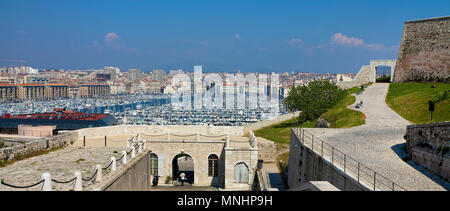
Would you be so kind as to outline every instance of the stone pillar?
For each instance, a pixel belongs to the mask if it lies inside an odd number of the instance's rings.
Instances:
[[[131,152],[131,158],[134,158],[136,155],[135,148],[133,145]]]
[[[96,167],[97,173],[95,181],[97,182],[101,182],[102,180],[102,166],[99,164],[97,164]]]
[[[113,155],[111,158],[111,160],[112,164],[110,168],[110,169],[112,172],[116,171],[117,167],[116,163],[116,159]]]
[[[43,173],[41,177],[44,181],[41,188],[41,191],[52,191],[52,184],[51,177],[50,173]]]
[[[82,191],[82,176],[80,172],[76,171],[74,175],[76,179],[75,180],[74,186],[73,190],[76,191]]]
[[[123,155],[122,164],[126,164],[127,162],[127,152],[126,151],[122,151],[122,157]]]
[[[142,151],[142,144],[140,141],[137,146],[138,148],[138,153],[139,155]]]
[[[225,170],[224,174],[225,180],[224,188],[226,189],[228,188],[232,188],[233,184],[234,176],[234,167],[232,162],[231,159],[233,155],[233,150],[235,149],[231,148],[228,144],[228,146],[226,146],[224,150],[225,152]]]

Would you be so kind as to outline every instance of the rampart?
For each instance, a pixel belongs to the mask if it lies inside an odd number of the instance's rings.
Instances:
[[[0,160],[10,160],[15,158],[20,155],[23,156],[35,152],[48,149],[54,148],[58,148],[66,146],[70,144],[70,142],[75,140],[77,134],[69,133],[66,133],[59,135],[48,138],[39,139],[21,144],[17,144],[13,146],[6,148],[0,148]]]
[[[174,133],[179,134],[189,133],[214,134],[220,135],[224,134],[242,136],[244,132],[243,127],[237,126],[208,126],[186,125],[122,125],[116,126],[101,127],[101,129],[95,128],[88,128],[77,130],[76,131],[78,138],[82,138],[83,136],[90,137],[97,137],[117,135],[130,134],[134,135],[139,133],[154,134]]]
[[[150,151],[146,151],[140,154],[133,160],[122,167],[111,175],[104,179],[105,180],[98,185],[93,189],[103,191],[149,191],[151,187],[150,162]]]
[[[439,123],[435,123],[418,125],[411,125],[407,127],[407,131],[405,135],[407,152],[412,161],[428,169],[433,173],[442,177],[448,181],[450,181],[450,132],[450,122],[443,122]]]
[[[394,82],[417,81],[429,81],[450,82],[450,77],[450,16],[442,17],[405,22],[401,44],[400,46],[398,60],[394,74]]]

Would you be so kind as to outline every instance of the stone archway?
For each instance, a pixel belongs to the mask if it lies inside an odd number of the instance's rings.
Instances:
[[[172,176],[174,180],[176,180],[180,178],[180,173],[184,173],[187,179],[186,181],[190,184],[194,184],[195,178],[194,160],[193,159],[189,154],[183,153],[182,153],[175,155],[172,161]]]
[[[391,68],[390,73],[391,77],[390,78],[390,82],[393,82],[394,80],[394,73],[397,61],[398,60],[372,60],[370,61],[370,65],[369,82],[377,83],[376,82],[377,67],[385,66],[389,66]]]

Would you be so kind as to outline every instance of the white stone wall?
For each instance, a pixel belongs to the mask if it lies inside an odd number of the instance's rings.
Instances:
[[[175,177],[172,174],[172,162],[176,155],[180,154],[182,151],[192,157],[194,164],[194,185],[201,186],[219,186],[223,187],[223,179],[218,178],[224,178],[225,164],[223,152],[225,141],[209,141],[211,142],[203,141],[198,142],[196,141],[192,141],[183,143],[182,141],[148,141],[146,144],[146,148],[158,156],[159,161],[162,166],[158,166],[159,168],[158,173],[161,178],[160,182],[164,182],[167,176]],[[215,178],[208,176],[208,156],[214,153],[219,159],[219,177]]]
[[[118,126],[113,126],[97,128],[89,128],[77,130],[78,136],[80,138],[84,136],[89,137],[96,137],[117,135],[132,134],[142,133],[149,134],[164,134],[169,132],[175,134],[188,134],[197,133],[212,135],[222,135],[226,134],[231,135],[241,136],[245,133],[243,127],[237,126],[205,126],[183,125],[144,125],[140,126],[126,125],[122,125]]]
[[[253,183],[255,174],[257,169],[258,153],[258,149],[243,149],[225,148],[225,189],[246,189],[250,190]],[[234,180],[234,168],[237,164],[242,162],[247,165],[249,172],[249,177],[248,183],[236,183]]]

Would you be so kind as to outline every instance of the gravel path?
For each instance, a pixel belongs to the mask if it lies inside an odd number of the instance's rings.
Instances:
[[[388,83],[375,83],[367,88],[362,95],[356,95],[356,102],[363,101],[363,106],[360,110],[366,115],[366,124],[361,126],[351,128],[339,129],[326,129],[318,128],[304,129],[308,132],[311,133],[364,164],[408,190],[443,190],[449,185],[444,181],[438,181],[440,184],[434,181],[400,158],[405,141],[403,137],[406,132],[406,126],[412,124],[390,109],[385,102],[386,95],[389,87]],[[348,107],[354,109],[354,104]]]

